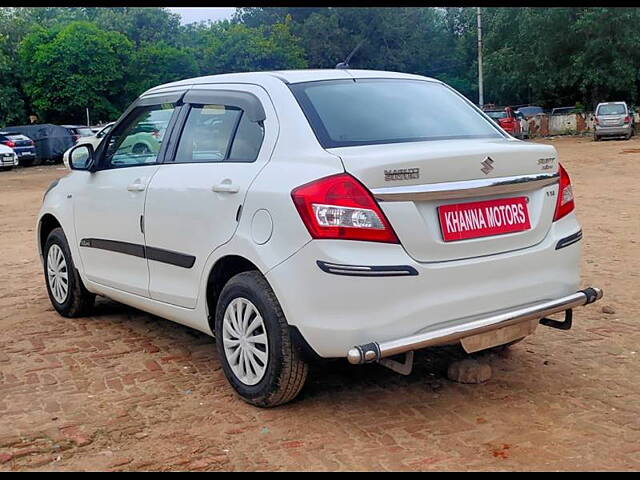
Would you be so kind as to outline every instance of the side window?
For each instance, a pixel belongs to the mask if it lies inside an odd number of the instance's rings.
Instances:
[[[175,163],[231,162],[252,162],[256,160],[264,135],[264,129],[261,122],[252,122],[242,109],[234,106],[207,104],[203,105],[192,105],[182,131],[175,158]]]
[[[125,122],[117,127],[109,139],[103,163],[106,168],[117,168],[155,163],[168,125],[175,108],[174,104],[164,104],[137,108]]]
[[[261,122],[251,122],[246,115],[243,115],[240,121],[229,156],[228,161],[233,162],[254,162],[257,158],[264,136],[264,128]]]
[[[188,163],[219,162],[227,158],[232,139],[243,112],[240,108],[221,105],[193,105],[186,120],[178,146],[175,159],[175,163]]]

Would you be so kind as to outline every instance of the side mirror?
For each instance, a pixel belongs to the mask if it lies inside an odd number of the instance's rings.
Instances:
[[[80,144],[69,151],[69,169],[74,170],[87,171],[91,169],[94,159],[94,150],[92,144]]]

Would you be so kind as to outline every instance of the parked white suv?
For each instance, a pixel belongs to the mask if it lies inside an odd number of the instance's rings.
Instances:
[[[469,101],[442,82],[416,75],[360,70],[310,70],[218,75],[180,81],[148,90],[127,110],[98,147],[78,145],[70,153],[71,173],[48,188],[37,222],[38,241],[51,303],[60,314],[71,317],[86,314],[97,293],[215,336],[223,369],[235,391],[245,400],[259,406],[279,405],[296,397],[306,378],[308,361],[319,358],[347,358],[352,363],[378,362],[406,375],[411,368],[414,349],[460,342],[469,353],[516,341],[532,333],[538,323],[567,329],[571,324],[571,309],[598,300],[603,294],[597,287],[578,290],[581,230],[576,218],[570,182],[552,146],[521,142],[509,136]],[[150,123],[155,126],[157,147],[144,152],[132,152],[130,138]],[[543,318],[558,311],[567,313],[565,322]]]

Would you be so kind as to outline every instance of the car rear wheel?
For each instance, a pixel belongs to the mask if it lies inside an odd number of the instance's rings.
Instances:
[[[51,303],[58,313],[66,317],[76,317],[85,315],[94,304],[95,296],[86,290],[74,265],[65,235],[61,228],[56,228],[48,235],[43,252],[44,256],[44,269],[46,286]]]
[[[260,407],[271,407],[283,404],[294,399],[303,387],[308,371],[308,365],[302,360],[300,352],[290,337],[288,325],[278,301],[264,277],[258,271],[248,271],[236,275],[224,286],[217,303],[215,318],[215,332],[217,347],[224,372],[230,384],[244,401]]]

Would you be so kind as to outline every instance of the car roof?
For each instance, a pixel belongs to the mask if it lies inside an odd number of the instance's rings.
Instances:
[[[325,80],[335,80],[361,78],[379,78],[425,80],[442,83],[435,79],[418,75],[395,72],[371,70],[347,69],[307,69],[305,70],[285,70],[258,72],[252,72],[232,73],[197,77],[156,86],[146,91],[143,95],[167,88],[202,84],[221,83],[250,83],[259,84],[276,78],[288,84]]]
[[[626,106],[626,102],[622,101],[616,101],[612,102],[602,102],[598,104],[598,106],[603,105],[621,104],[625,104]]]

